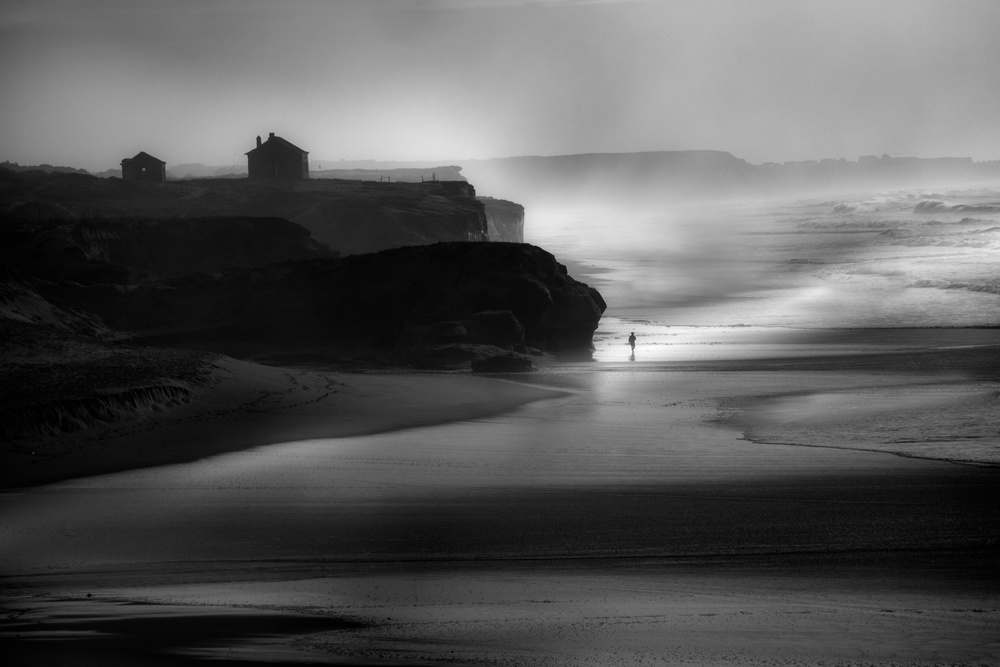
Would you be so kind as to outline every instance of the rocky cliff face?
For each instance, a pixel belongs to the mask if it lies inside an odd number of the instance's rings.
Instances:
[[[388,183],[352,181],[328,181],[335,186],[323,185],[324,196],[317,196],[315,190],[307,196],[298,196],[295,209],[273,208],[276,214],[283,210],[289,218],[309,230],[315,238],[345,255],[368,253],[404,246],[423,245],[438,242],[473,242],[490,240],[484,206],[476,200],[474,187],[464,182]]]
[[[417,183],[384,183],[346,180],[316,179],[301,181],[250,181],[246,179],[204,179],[153,184],[99,178],[76,174],[49,174],[0,170],[0,220],[22,222],[99,220],[123,220],[242,217],[280,218],[301,224],[317,240],[342,254],[357,254],[406,245],[420,245],[443,241],[489,241],[484,205],[476,200],[474,187],[465,182],[441,181]]]
[[[0,290],[0,318],[100,338],[115,338],[125,331],[143,337],[188,335],[198,340],[241,339],[276,345],[346,343],[395,353],[398,361],[436,367],[461,365],[493,356],[587,349],[606,305],[597,291],[572,279],[550,253],[529,245],[489,242],[491,225],[497,238],[522,238],[524,208],[510,202],[488,200],[491,216],[466,182],[380,183],[354,181],[252,182],[244,180],[146,184],[68,174],[0,173],[0,259],[11,269]],[[341,257],[317,239],[345,251]]]
[[[218,271],[233,267],[253,267],[292,260],[334,256],[334,252],[311,238],[310,233],[299,225],[279,218],[211,217],[188,219],[101,219],[38,221],[13,221],[0,225],[0,262],[27,275],[54,281],[70,280],[84,284],[113,283],[123,284],[205,271]]]
[[[112,327],[144,335],[185,334],[208,338],[221,334],[276,344],[341,341],[399,351],[404,360],[423,356],[448,345],[460,346],[451,350],[463,362],[504,351],[527,352],[529,347],[552,351],[591,349],[592,337],[606,305],[597,291],[571,278],[551,254],[531,245],[500,243],[444,243],[349,257],[292,262],[255,269],[236,269],[214,274],[196,274],[147,284],[125,291],[109,285],[83,286],[75,284],[49,285],[45,297],[94,314]]]
[[[489,241],[524,243],[524,216],[525,210],[522,205],[509,201],[487,197],[478,197],[479,201],[484,204],[488,227]]]

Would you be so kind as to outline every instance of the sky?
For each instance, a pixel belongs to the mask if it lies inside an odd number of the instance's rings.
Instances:
[[[242,165],[257,136],[273,132],[310,152],[313,160],[463,160],[510,156],[704,149],[723,150],[754,163],[877,155],[1000,159],[1000,2],[989,0],[359,0],[0,0],[0,161],[110,169],[142,149],[172,164]]]

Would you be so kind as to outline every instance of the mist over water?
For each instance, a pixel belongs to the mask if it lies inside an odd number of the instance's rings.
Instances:
[[[669,204],[634,206],[626,204],[576,208],[551,206],[527,209],[525,240],[551,250],[576,276],[598,288],[609,304],[608,316],[648,320],[672,325],[825,328],[965,327],[997,325],[1000,315],[1000,190],[979,188],[939,192],[924,190],[875,192],[831,197],[673,206]]]

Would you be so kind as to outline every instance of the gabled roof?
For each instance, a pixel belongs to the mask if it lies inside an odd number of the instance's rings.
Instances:
[[[308,151],[302,149],[282,138],[272,134],[259,146],[246,153],[247,156],[258,151],[268,152],[275,151],[281,151],[288,152],[293,151],[301,154],[308,155]]]
[[[141,151],[132,158],[126,158],[121,161],[124,162],[132,160],[141,161],[145,161],[147,162],[152,161],[156,162],[160,164],[166,164],[165,162],[143,151]]]

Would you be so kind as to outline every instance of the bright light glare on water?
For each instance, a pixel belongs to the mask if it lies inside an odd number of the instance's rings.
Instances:
[[[613,207],[573,211],[552,209],[528,211],[529,241],[544,246],[569,265],[570,274],[597,288],[609,304],[607,316],[648,321],[662,326],[740,326],[805,328],[968,327],[1000,324],[1000,193],[988,190],[964,190],[941,194],[916,191],[880,193],[832,199],[714,207],[631,210]],[[657,334],[651,342],[659,344],[671,335],[687,338],[680,330]]]

